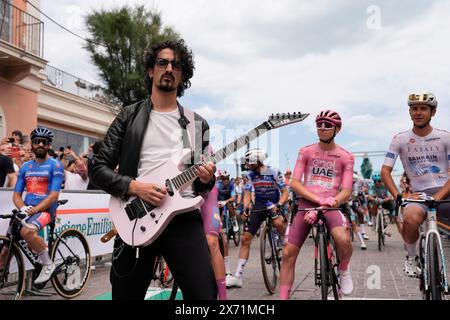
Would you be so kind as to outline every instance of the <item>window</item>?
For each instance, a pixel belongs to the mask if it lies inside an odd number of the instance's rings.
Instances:
[[[71,146],[75,153],[79,154],[86,151],[84,144],[85,137],[81,135],[60,130],[48,127],[53,131],[54,135],[54,139],[52,145],[52,150],[59,150],[60,147],[64,147]]]
[[[8,3],[7,1],[1,1],[0,4],[0,39],[10,42],[10,15],[11,7]]]

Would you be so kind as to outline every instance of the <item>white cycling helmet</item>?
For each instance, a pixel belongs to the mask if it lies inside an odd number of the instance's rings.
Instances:
[[[222,170],[224,171],[221,171],[220,176],[221,177],[229,177],[230,175],[226,170]]]
[[[259,148],[248,149],[244,156],[245,162],[247,164],[257,164],[259,160],[259,162],[263,163],[268,157],[267,153],[263,150]]]
[[[436,98],[433,93],[427,92],[422,92],[418,94],[410,94],[408,97],[408,106],[423,104],[436,108],[438,103]]]

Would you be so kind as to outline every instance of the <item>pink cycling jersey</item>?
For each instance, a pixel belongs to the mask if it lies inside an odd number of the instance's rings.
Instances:
[[[317,143],[300,149],[299,154],[293,174],[293,178],[300,181],[304,178],[302,184],[310,191],[321,198],[328,197],[334,197],[338,193],[341,185],[343,189],[352,189],[353,171],[354,159],[353,155],[337,145],[333,150],[326,151],[321,149]],[[311,225],[304,221],[305,212],[299,210],[288,228],[287,235],[289,243],[300,248],[310,231]],[[348,222],[344,215],[338,210],[334,210],[325,212],[325,222],[329,230],[339,227],[349,228]],[[313,208],[319,206],[316,203],[300,198],[298,205],[299,209]]]
[[[317,142],[316,143],[300,149],[298,157],[293,174],[293,178],[301,181],[304,175],[303,185],[310,191],[320,197],[334,197],[339,191],[341,184],[343,189],[352,189],[354,157],[351,153],[336,145],[333,150],[322,150]]]

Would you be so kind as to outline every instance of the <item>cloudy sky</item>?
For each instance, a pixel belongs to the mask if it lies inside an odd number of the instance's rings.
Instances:
[[[182,104],[200,113],[211,125],[214,145],[217,149],[266,120],[270,113],[302,111],[312,114],[304,121],[269,132],[259,143],[269,151],[271,164],[284,170],[288,165],[293,169],[299,148],[317,141],[313,118],[320,110],[332,108],[339,112],[343,119],[343,129],[336,139],[337,143],[351,152],[385,151],[395,133],[409,129],[411,125],[406,100],[408,93],[423,90],[435,92],[439,102],[438,112],[432,123],[436,127],[449,130],[450,106],[448,58],[450,54],[450,35],[450,0],[399,0],[395,1],[337,0],[247,0],[243,1],[191,0],[131,1],[41,0],[42,11],[78,34],[87,36],[83,17],[94,10],[110,8],[125,5],[145,4],[147,8],[160,11],[165,25],[173,27],[184,38],[195,54],[196,70],[192,82],[192,86],[181,100]],[[61,29],[43,17],[45,24],[45,39],[44,56],[51,65],[98,84],[97,71],[82,46],[82,40]],[[232,156],[226,163],[218,166],[235,173]],[[383,157],[371,157],[375,168],[381,168]],[[362,159],[358,156],[354,167],[359,171]],[[403,170],[398,163],[396,168],[399,173]]]

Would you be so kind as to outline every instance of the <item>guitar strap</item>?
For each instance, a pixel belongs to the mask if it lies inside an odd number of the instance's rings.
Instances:
[[[202,153],[201,149],[202,143],[201,144],[202,134],[201,121],[195,121],[195,114],[193,111],[183,108],[179,103],[180,117],[179,122],[182,128],[182,132],[183,148],[190,148],[193,153],[191,157],[191,164],[194,164],[200,161],[200,156]]]

